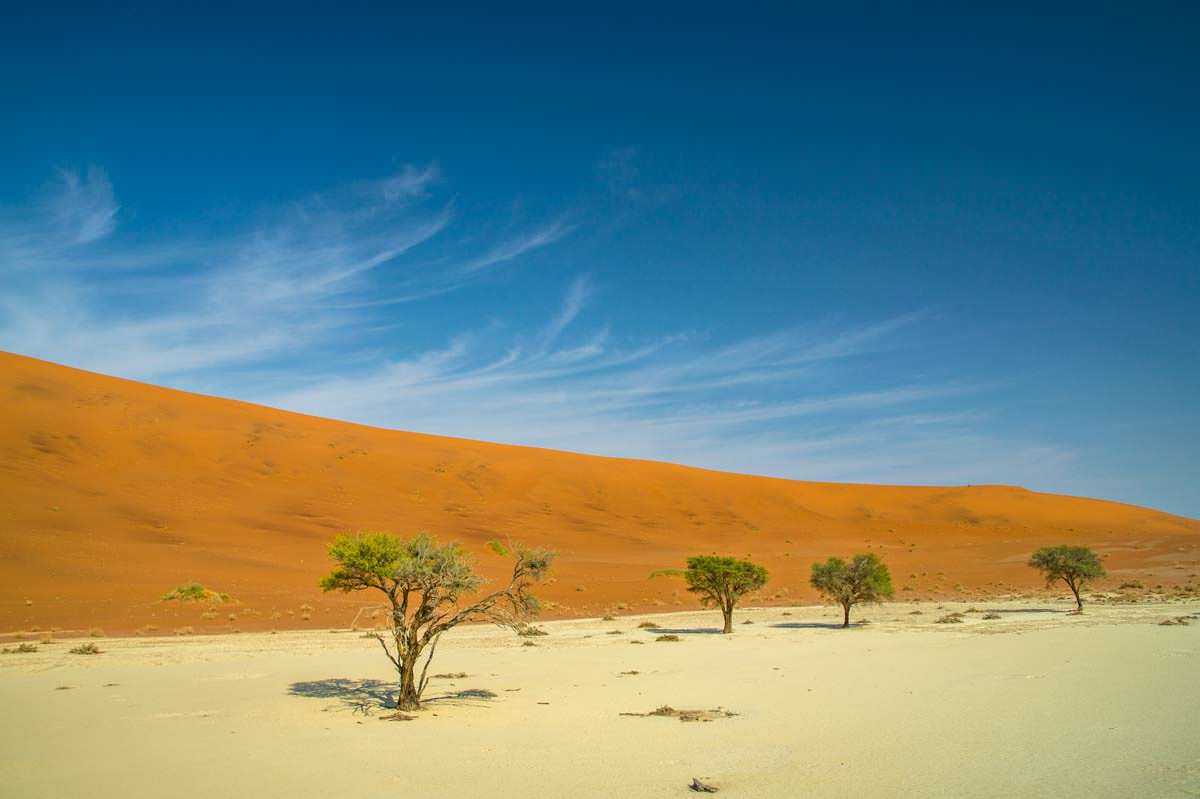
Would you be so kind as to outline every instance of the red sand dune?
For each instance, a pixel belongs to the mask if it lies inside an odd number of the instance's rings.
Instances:
[[[0,354],[0,387],[5,413],[0,429],[0,631],[103,628],[110,633],[152,627],[164,633],[186,626],[202,631],[348,625],[367,596],[322,595],[315,583],[329,569],[325,546],[340,531],[383,530],[407,534],[423,529],[471,548],[485,573],[498,576],[504,563],[483,546],[489,538],[512,538],[559,551],[554,583],[539,591],[557,615],[597,615],[624,603],[633,611],[695,604],[673,579],[647,579],[653,568],[680,565],[688,554],[714,552],[751,557],[769,567],[772,581],[760,601],[808,600],[807,573],[813,559],[862,551],[879,552],[891,566],[900,597],[951,597],[1029,590],[1040,583],[1024,562],[1034,547],[1063,542],[1091,545],[1107,557],[1111,586],[1128,579],[1167,584],[1184,582],[1200,568],[1200,522],[1126,504],[1045,494],[1008,486],[908,487],[804,482],[715,472],[671,464],[598,457],[371,428],[111,378],[10,354]],[[217,608],[157,601],[164,592],[192,580],[232,595],[234,602]]]

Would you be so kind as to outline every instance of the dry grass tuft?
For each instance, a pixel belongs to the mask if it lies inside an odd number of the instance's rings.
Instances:
[[[22,643],[17,646],[12,648],[5,648],[0,651],[4,654],[33,653],[38,651],[37,646],[27,643]]]
[[[738,714],[719,708],[704,710],[679,710],[667,705],[663,705],[648,713],[621,712],[621,716],[644,717],[666,717],[677,718],[683,722],[710,722],[717,719],[735,717]]]

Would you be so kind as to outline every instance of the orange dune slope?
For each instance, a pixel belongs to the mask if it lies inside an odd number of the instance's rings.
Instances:
[[[370,428],[98,375],[11,354],[0,354],[0,498],[0,631],[103,628],[110,632],[347,626],[369,597],[320,594],[315,583],[330,567],[324,550],[337,533],[357,530],[428,531],[477,551],[481,571],[499,577],[504,564],[483,546],[490,538],[512,538],[559,551],[554,581],[540,592],[557,616],[694,606],[694,600],[671,579],[647,579],[652,568],[680,565],[688,554],[714,552],[751,557],[767,566],[773,578],[759,602],[811,600],[806,575],[814,558],[877,551],[891,566],[900,598],[976,596],[1030,589],[1039,582],[1023,562],[1037,545],[1068,542],[1092,545],[1107,557],[1111,585],[1134,579],[1153,585],[1185,583],[1200,567],[1200,522],[1119,503],[1037,493],[1011,486],[907,487],[804,482],[715,472],[670,464],[599,457]],[[221,607],[158,601],[167,590],[194,581],[233,597]]]

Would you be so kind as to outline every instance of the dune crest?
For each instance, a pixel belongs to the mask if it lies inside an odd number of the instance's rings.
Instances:
[[[675,581],[646,579],[651,569],[681,564],[687,554],[712,552],[752,557],[771,570],[771,581],[760,601],[812,599],[806,580],[812,560],[859,551],[877,551],[891,566],[899,598],[997,593],[1039,585],[1023,560],[1044,543],[1087,543],[1103,555],[1111,578],[1170,584],[1200,570],[1200,521],[1109,501],[1051,495],[1008,486],[920,487],[818,483],[723,473],[670,464],[600,457],[372,428],[132,382],[9,354],[0,354],[0,395],[6,412],[0,428],[0,491],[5,499],[0,532],[0,630],[99,627],[112,631],[190,624],[197,631],[347,625],[364,602],[361,597],[322,596],[315,583],[329,568],[324,548],[337,533],[354,530],[429,531],[440,538],[460,540],[478,554],[481,571],[493,573],[504,565],[486,553],[484,541],[507,536],[561,552],[553,583],[540,591],[557,615],[595,615],[618,607],[678,609],[695,605]],[[233,597],[228,603],[160,603],[162,594],[193,581]]]

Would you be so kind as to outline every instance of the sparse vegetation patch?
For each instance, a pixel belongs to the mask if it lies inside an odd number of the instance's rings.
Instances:
[[[231,597],[226,593],[209,589],[198,583],[193,583],[183,586],[179,586],[160,597],[160,601],[176,601],[187,602],[208,601],[216,603],[222,603],[231,601]]]
[[[22,643],[17,646],[10,648],[5,648],[1,651],[4,654],[31,653],[39,651],[38,650],[37,646],[29,643]]]

